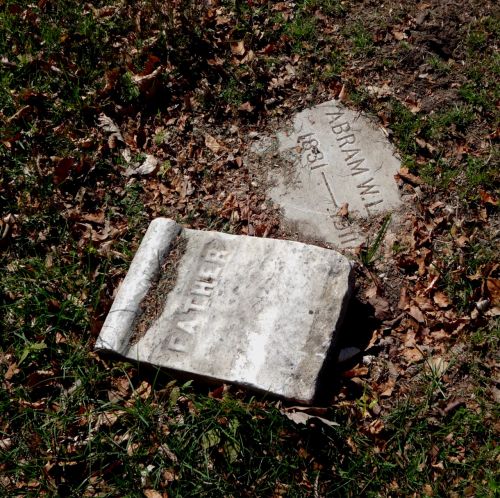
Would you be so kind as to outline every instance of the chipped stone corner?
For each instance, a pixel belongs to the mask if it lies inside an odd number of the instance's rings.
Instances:
[[[133,331],[134,322],[140,311],[140,305],[154,282],[157,278],[163,261],[169,252],[173,241],[181,231],[182,227],[172,220],[164,218],[158,218],[152,221],[130,266],[128,273],[119,288],[113,304],[107,316],[95,345],[95,350],[108,350],[123,354],[127,351]]]

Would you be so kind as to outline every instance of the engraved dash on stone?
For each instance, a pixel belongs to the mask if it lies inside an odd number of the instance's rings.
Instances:
[[[323,180],[329,193],[333,203],[336,208],[340,207],[339,206],[334,196],[333,191],[327,179],[324,171],[321,172],[323,179]]]

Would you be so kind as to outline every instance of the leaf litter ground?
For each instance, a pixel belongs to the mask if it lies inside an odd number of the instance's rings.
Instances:
[[[208,2],[205,6],[144,3],[66,5],[4,2],[0,7],[2,21],[1,157],[7,166],[1,171],[2,322],[1,347],[0,484],[8,495],[143,496],[363,496],[495,496],[498,465],[498,316],[500,303],[498,253],[498,9],[493,2],[420,2],[410,5],[310,0],[306,2]],[[93,342],[148,222],[155,216],[169,216],[189,227],[264,237],[298,238],[281,227],[279,210],[272,206],[246,161],[253,141],[273,132],[298,110],[333,98],[373,115],[387,132],[404,159],[399,181],[402,192],[415,200],[398,231],[389,231],[381,245],[372,246],[384,219],[374,226],[366,248],[359,248],[356,293],[341,345],[355,352],[330,379],[330,391],[322,408],[296,409],[224,385],[209,391],[203,386],[177,383],[166,375],[91,354]]]

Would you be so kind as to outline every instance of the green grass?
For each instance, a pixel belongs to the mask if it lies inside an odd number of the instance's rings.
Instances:
[[[496,452],[493,435],[484,422],[485,411],[473,412],[461,408],[448,417],[437,420],[430,416],[428,398],[419,403],[408,398],[395,407],[385,421],[385,444],[358,430],[355,413],[338,408],[329,415],[341,425],[330,429],[317,424],[301,428],[294,427],[274,408],[251,400],[243,401],[228,395],[220,400],[196,394],[189,385],[177,386],[175,382],[158,383],[149,395],[137,371],[125,364],[117,364],[107,371],[83,354],[74,360],[81,366],[72,378],[64,375],[50,379],[50,384],[68,385],[63,396],[57,399],[57,407],[28,408],[11,417],[9,424],[11,430],[17,427],[16,446],[2,455],[4,475],[21,482],[37,481],[33,495],[43,489],[73,497],[93,487],[128,496],[140,496],[129,489],[151,488],[161,490],[168,486],[171,496],[226,496],[238,489],[240,494],[264,496],[284,487],[288,496],[304,496],[315,486],[332,496],[351,496],[361,492],[371,496],[390,487],[395,476],[404,470],[397,480],[398,493],[402,495],[417,491],[427,484],[439,494],[452,490],[459,492],[472,482],[466,476],[474,476],[477,492],[488,496],[495,484],[495,470],[490,463]],[[127,400],[105,401],[100,390],[106,376],[111,376],[112,384],[119,385]],[[447,489],[450,475],[457,477],[452,488]],[[424,376],[421,382],[426,390],[428,381]],[[27,395],[18,391],[19,400]],[[51,472],[42,472],[49,465]]]
[[[360,259],[363,265],[368,267],[372,265],[375,261],[378,253],[391,220],[391,215],[387,215],[382,222],[381,226],[376,235],[374,241],[368,241],[367,247],[362,249],[360,253]]]
[[[492,51],[499,24],[490,16],[473,24],[463,38],[465,65],[456,103],[436,106],[433,113],[413,113],[396,97],[380,104],[365,92],[359,74],[353,77],[351,63],[362,64],[377,58],[383,44],[374,44],[370,24],[359,19],[351,4],[334,0],[303,0],[283,13],[267,2],[221,2],[217,16],[206,16],[201,4],[162,12],[157,3],[125,4],[107,15],[79,2],[5,2],[0,4],[0,53],[9,61],[0,70],[0,218],[12,220],[12,237],[0,245],[0,495],[5,496],[142,496],[149,488],[175,496],[409,496],[432,492],[436,496],[494,496],[498,491],[498,451],[493,426],[497,414],[490,397],[491,352],[498,348],[498,326],[481,319],[464,332],[467,353],[453,359],[445,376],[419,362],[410,383],[411,391],[380,400],[373,378],[341,381],[343,401],[328,407],[325,417],[340,424],[329,428],[316,420],[297,427],[281,413],[282,403],[234,389],[214,399],[206,386],[182,382],[167,374],[92,353],[93,343],[148,221],[159,213],[199,227],[240,234],[241,225],[220,214],[220,191],[230,192],[233,166],[223,161],[212,169],[204,165],[203,133],[212,129],[225,130],[234,122],[242,130],[254,126],[265,127],[268,116],[293,109],[310,88],[311,99],[323,97],[329,84],[346,84],[350,106],[387,111],[388,128],[407,166],[443,195],[456,191],[464,210],[484,209],[493,214],[494,207],[481,205],[480,188],[491,193],[499,181],[495,149],[475,146],[458,161],[449,151],[462,140],[482,134],[478,143],[486,142],[499,118],[496,113],[498,58]],[[485,281],[472,279],[496,260],[497,250],[493,237],[482,235],[458,250],[452,245],[459,234],[447,219],[432,254],[441,274],[438,285],[451,298],[454,314],[469,317]],[[137,160],[148,151],[139,144],[143,134],[164,164],[153,178],[124,177],[125,162],[96,123],[103,112],[120,125]],[[155,60],[166,68],[151,94],[142,91],[131,79]],[[241,64],[232,60],[229,41],[242,39],[256,59]],[[378,252],[386,224],[361,256],[367,266],[376,270]],[[296,77],[277,90],[270,89],[295,55]],[[429,61],[438,74],[451,78],[459,66],[434,58]],[[484,234],[472,215],[460,225],[465,234]],[[457,395],[468,401],[447,415],[439,410]],[[423,161],[417,139],[426,139],[436,150]],[[386,71],[403,68],[391,53],[382,54]],[[241,113],[238,106],[248,101],[256,108],[253,113]],[[186,97],[195,97],[200,109],[189,112]],[[411,249],[398,240],[393,249],[400,255]],[[323,16],[341,28],[327,33]],[[194,194],[181,198],[186,179]],[[92,3],[96,9],[109,5],[105,1]],[[407,55],[413,46],[398,45]],[[463,378],[469,385],[457,391]]]
[[[372,36],[369,30],[361,23],[358,23],[348,30],[346,34],[351,39],[354,49],[354,54],[358,56],[370,56],[374,54],[375,48]]]

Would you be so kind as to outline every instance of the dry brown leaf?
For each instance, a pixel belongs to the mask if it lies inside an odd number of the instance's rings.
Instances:
[[[105,214],[103,210],[101,210],[95,213],[86,213],[81,215],[81,219],[85,221],[92,222],[98,224],[103,224],[105,221]]]
[[[159,162],[157,158],[149,154],[148,154],[142,164],[132,166],[126,169],[124,173],[122,173],[126,176],[139,175],[149,175],[153,174],[158,170],[159,166]]]
[[[344,217],[348,217],[348,210],[349,204],[347,203],[343,203],[339,211],[338,212],[338,216]]]
[[[392,378],[387,379],[389,380],[383,384],[379,386],[380,396],[383,397],[390,397],[392,394],[396,383],[396,379]]]
[[[425,323],[425,317],[421,310],[416,306],[411,304],[410,308],[409,313],[417,322],[421,323]]]
[[[8,369],[6,373],[4,375],[4,379],[7,380],[11,380],[13,376],[20,372],[17,363],[13,363],[11,364],[10,364]]]
[[[404,346],[408,348],[409,347],[414,347],[416,343],[415,339],[415,335],[416,335],[414,331],[411,330],[407,332],[404,337]]]
[[[409,37],[408,36],[408,35],[402,31],[396,30],[398,29],[393,29],[392,32],[394,37],[397,41],[401,41]]]
[[[403,310],[407,309],[409,305],[408,292],[406,287],[402,287],[400,291],[400,296],[398,304],[398,308],[402,310]]]
[[[479,189],[479,193],[481,200],[484,204],[490,204],[494,206],[498,206],[499,205],[499,201],[493,196],[487,192],[481,189]]]
[[[164,495],[157,491],[153,489],[147,489],[143,491],[145,497],[148,498],[164,498]]]
[[[103,113],[100,113],[98,120],[98,126],[102,128],[104,131],[113,135],[120,141],[124,143],[124,140],[119,128],[113,121],[112,119],[107,116]]]
[[[109,427],[113,426],[116,422],[122,415],[126,413],[125,411],[121,410],[117,410],[115,411],[111,411],[99,413],[97,417],[95,425],[94,430],[98,430],[102,427]]]
[[[369,426],[369,432],[372,434],[378,434],[385,428],[384,424],[380,419],[376,419],[371,422]]]
[[[500,306],[500,279],[492,278],[488,278],[486,282],[487,288],[489,292],[491,299],[491,303],[492,303],[494,307],[499,306]]]
[[[400,169],[398,173],[399,177],[408,183],[412,185],[417,186],[423,184],[423,181],[417,176],[409,172],[408,168],[404,167]]]
[[[5,452],[9,450],[12,446],[13,443],[11,438],[3,438],[5,439],[0,439],[0,450]]]
[[[435,306],[433,305],[431,300],[425,296],[421,295],[418,295],[414,297],[414,301],[420,310],[425,311],[433,311],[435,310]]]
[[[348,370],[342,373],[342,376],[346,378],[362,377],[368,375],[369,371],[368,367],[364,366],[360,367],[359,367]]]
[[[449,339],[449,335],[447,332],[442,329],[435,331],[430,334],[433,340],[434,341],[438,341],[446,339]]]
[[[163,477],[166,482],[172,482],[179,479],[179,477],[176,473],[174,469],[167,469],[162,473]]]
[[[403,349],[403,355],[407,362],[410,363],[415,363],[421,361],[423,358],[422,353],[416,348],[407,348]]]
[[[378,289],[376,285],[372,285],[365,293],[365,295],[369,303],[374,309],[374,314],[377,319],[384,320],[390,318],[391,315],[389,302],[378,294]]]
[[[240,105],[238,109],[241,111],[251,112],[255,109],[254,108],[248,101]]]
[[[214,154],[218,154],[224,147],[212,136],[206,133],[205,138],[205,144]]]
[[[496,306],[491,308],[485,313],[485,315],[495,317],[500,316],[500,306]]]
[[[61,183],[70,176],[71,173],[75,164],[75,160],[70,157],[60,158],[52,157],[51,159],[57,162],[54,170],[53,179],[55,185],[59,185]]]
[[[441,308],[447,308],[451,303],[449,299],[444,293],[440,291],[436,291],[434,294],[433,299],[436,304]]]
[[[230,46],[232,54],[235,55],[243,56],[245,53],[244,41],[240,39],[240,41],[231,42]]]
[[[135,391],[133,395],[138,396],[142,399],[147,399],[150,395],[152,390],[151,386],[148,382],[144,381],[143,381],[137,389]]]
[[[461,235],[461,236],[456,239],[455,238],[455,243],[456,243],[458,247],[462,248],[466,246],[469,241],[469,238],[465,235]]]
[[[413,114],[419,113],[421,109],[420,102],[409,99],[407,99],[406,102],[405,102],[409,109]],[[417,138],[417,140],[416,138],[417,144],[419,139]]]
[[[369,85],[366,87],[366,91],[371,95],[373,95],[379,97],[385,97],[393,94],[393,91],[387,83],[385,83],[381,86]]]

